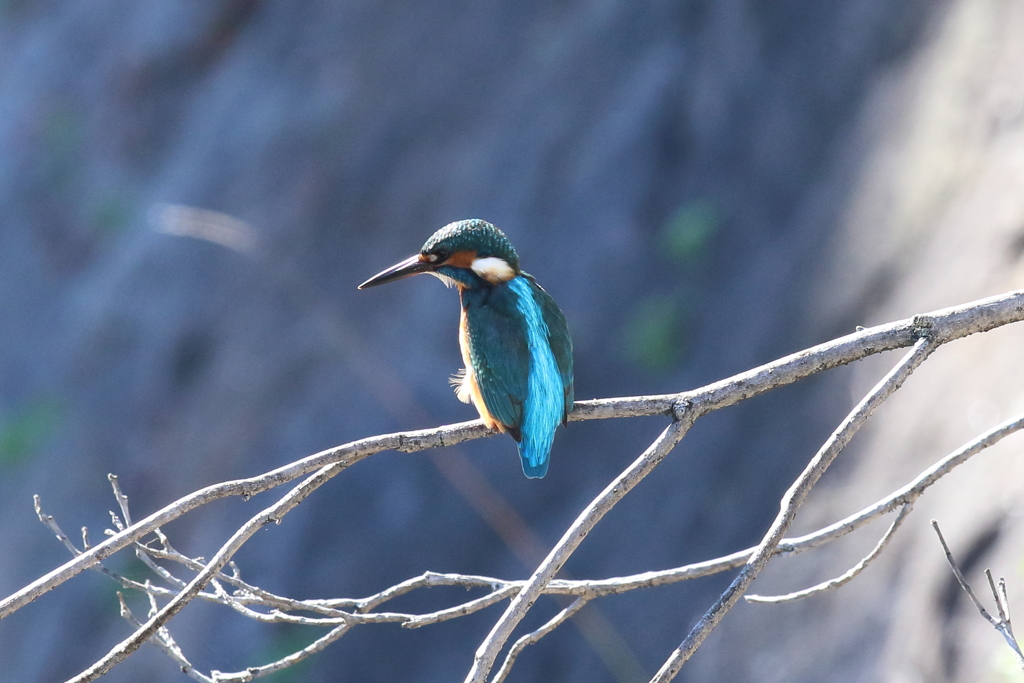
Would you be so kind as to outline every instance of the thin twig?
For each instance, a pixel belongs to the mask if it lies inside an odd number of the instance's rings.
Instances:
[[[212,672],[212,678],[215,683],[244,683],[282,670],[298,663],[310,656],[321,651],[329,645],[343,636],[352,627],[346,623],[336,627],[323,636],[304,648],[269,664],[249,667],[244,671],[232,673]]]
[[[477,420],[430,429],[390,434],[360,440],[320,452],[258,476],[211,485],[179,499],[77,556],[72,560],[34,581],[0,602],[0,620],[83,571],[168,523],[195,509],[215,500],[233,496],[240,496],[245,499],[288,483],[328,465],[338,465],[337,472],[375,453],[386,450],[414,451],[460,443],[466,440],[496,434]]]
[[[516,596],[477,650],[466,683],[482,683],[488,676],[498,655],[514,629],[574,551],[602,517],[656,466],[675,446],[694,422],[693,412],[681,407],[678,416],[661,434],[649,448],[594,499],[577,518]]]
[[[996,595],[1000,608],[1000,616],[1009,624],[1011,619],[1005,579],[1001,577],[999,580],[999,591]]]
[[[170,584],[182,589],[186,584],[186,582],[174,576],[167,570],[155,562],[146,545],[139,540],[134,543],[136,555],[148,568]],[[129,528],[132,524],[128,498],[123,492],[116,474],[109,473],[107,476],[112,488],[115,499],[118,504],[124,523]],[[117,516],[111,513],[113,521],[119,532],[124,530],[126,526],[122,526]],[[153,530],[161,540],[167,539],[158,528]]]
[[[70,552],[74,557],[79,555],[83,552],[77,548],[66,534],[61,529],[53,516],[44,513],[41,506],[41,497],[37,494],[33,496],[33,502],[34,510],[40,522],[44,524]]]
[[[957,580],[981,614],[1003,637],[1013,652],[1022,671],[1024,671],[1024,654],[1012,631],[1009,615],[1008,601],[1006,597],[1005,581],[1001,578],[999,584],[1000,590],[997,590],[996,585],[992,578],[990,570],[985,571],[999,614],[999,619],[994,618],[983,606],[966,579],[950,550],[936,520],[932,520],[931,524],[938,537],[946,558]]]
[[[248,617],[265,623],[291,623],[319,626],[335,626],[341,623],[381,623],[396,622],[405,627],[415,628],[471,614],[510,597],[520,588],[523,582],[511,582],[485,577],[428,572],[364,599],[326,600],[297,600],[278,596],[241,581],[236,575],[228,576],[219,571],[217,577],[241,588],[243,595],[229,595],[216,579],[211,580],[215,592],[200,592],[196,597],[228,606]],[[423,614],[383,613],[367,613],[366,610],[417,588],[440,586],[492,587],[490,594],[451,607]],[[135,581],[99,565],[95,568],[116,580],[124,587],[146,593],[152,599],[158,596],[167,598],[174,597],[180,591]],[[144,555],[152,554],[164,559],[172,559],[195,571],[201,571],[205,565],[174,550],[158,530],[166,550],[162,551],[137,543]],[[51,516],[43,514],[36,495],[36,511],[42,522],[61,539],[73,554],[79,553]],[[187,584],[157,565],[160,570],[159,575],[183,589]],[[286,614],[280,610],[306,611],[323,614],[318,618],[299,617]],[[274,610],[270,614],[248,609],[248,603]],[[342,604],[359,608],[363,613],[353,614],[337,607]]]
[[[941,459],[906,485],[871,505],[833,524],[806,535],[780,541],[775,554],[795,554],[810,550],[838,539],[888,513],[916,500],[931,486],[958,466],[1010,435],[1024,428],[1024,415],[1018,415],[979,435]],[[549,586],[546,592],[573,595],[586,595],[591,596],[617,594],[641,588],[653,587],[711,575],[744,566],[756,550],[755,546],[717,558],[670,569],[612,578],[580,581],[555,580]]]
[[[971,600],[984,618],[997,628],[999,622],[990,615],[979,600],[968,582],[962,573],[949,548],[943,536],[936,520],[931,520],[931,524],[936,533],[943,548],[947,560],[956,578]]]
[[[121,511],[125,526],[130,527],[132,523],[128,505],[128,497],[122,492],[117,475],[113,474],[108,474],[108,480],[111,484],[114,495]]]
[[[277,595],[243,581],[236,575],[229,575],[219,572],[214,580],[228,584],[237,589],[232,599],[244,604],[257,603],[268,607],[280,609],[303,610],[322,613],[327,616],[340,616],[341,612],[337,608],[326,605],[330,601],[314,600],[297,600]],[[165,544],[166,550],[160,550],[144,544],[145,553],[157,559],[162,559],[176,562],[193,571],[202,571],[206,564],[184,555]],[[185,587],[186,583],[177,578],[176,584]]]
[[[421,575],[397,584],[374,595],[360,600],[350,601],[356,610],[362,612],[375,608],[386,602],[411,591],[423,587],[443,586],[484,587],[494,590],[504,589],[515,582],[501,580],[489,577],[455,574],[444,574],[433,572],[426,572]],[[326,601],[329,605],[336,606],[334,601]]]
[[[848,583],[865,569],[885,548],[912,508],[912,504],[908,503],[901,508],[899,513],[882,537],[868,555],[846,572],[839,576],[803,590],[783,595],[773,596],[745,595],[744,600],[753,603],[778,603],[794,601],[818,593],[836,589]]]
[[[69,679],[69,683],[85,683],[96,679],[137,649],[198,593],[219,571],[253,534],[268,523],[277,521],[306,497],[348,464],[336,463],[324,467],[292,489],[276,503],[257,514],[238,530],[226,544],[217,552],[204,569],[190,582],[188,586],[134,633],[115,647],[106,655],[73,679]]]
[[[528,646],[534,644],[570,618],[588,602],[585,598],[578,598],[562,610],[540,628],[519,638],[509,650],[504,661],[493,679],[493,683],[502,683],[507,677],[518,655]]]
[[[510,585],[501,589],[497,589],[486,595],[449,608],[436,611],[432,613],[414,616],[401,625],[407,628],[417,628],[473,613],[516,595],[519,589],[518,585]]]
[[[921,337],[910,352],[866,395],[829,438],[783,497],[779,514],[756,550],[727,589],[693,628],[678,648],[672,653],[652,679],[650,683],[666,683],[672,680],[684,664],[742,595],[774,554],[775,549],[794,520],[797,511],[813,487],[859,428],[882,402],[902,385],[910,375],[939,345],[932,336]]]
[[[326,466],[291,490],[284,497],[249,520],[214,556],[201,572],[176,596],[131,635],[99,660],[67,683],[85,683],[96,679],[137,649],[157,632],[175,614],[198,594],[204,585],[217,575],[219,571],[252,535],[266,524],[277,521],[319,487],[333,477],[343,466],[336,464]],[[332,631],[303,650],[264,667],[250,667],[244,672],[227,676],[220,674],[214,675],[213,680],[251,680],[255,677],[268,674],[295,663],[337,639],[353,624],[347,619]],[[409,615],[383,614],[351,615],[351,621],[366,623],[383,623],[409,620]]]
[[[33,495],[34,509],[40,522],[44,524],[70,552],[74,556],[81,555],[83,551],[79,550],[62,530],[52,515],[45,514],[42,509],[40,496]],[[91,568],[110,577],[124,585],[137,584],[102,564],[98,564]],[[88,549],[87,536],[83,526],[83,541]]]
[[[180,648],[166,630],[162,629],[160,633],[153,639],[153,643],[161,649],[173,661],[178,665],[181,671],[190,677],[202,683],[213,683],[212,679],[199,672],[184,655]],[[124,598],[122,593],[118,591],[117,595],[119,603],[121,616],[133,626],[139,628],[141,624],[131,611]],[[155,605],[151,603],[154,609]]]
[[[803,536],[785,539],[776,547],[776,554],[798,554],[836,540],[888,513],[913,503],[932,485],[969,459],[1024,428],[1024,415],[1018,415],[977,436],[938,461],[907,484],[884,498],[833,524]],[[743,566],[755,551],[755,546],[720,557],[669,569],[609,578],[573,580],[554,579],[545,590],[545,594],[594,597],[618,594],[634,590],[672,584],[685,580],[700,578]],[[461,585],[467,587],[506,587],[521,588],[524,581],[506,581],[489,577],[453,574],[436,574],[428,572],[376,594],[383,595],[399,587],[438,585]],[[357,601],[347,599],[316,601],[320,604],[350,604]],[[433,577],[428,583],[423,579],[428,576]]]

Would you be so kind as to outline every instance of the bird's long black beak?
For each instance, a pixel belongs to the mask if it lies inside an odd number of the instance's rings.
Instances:
[[[421,260],[420,255],[415,255],[375,275],[358,286],[359,290],[392,282],[421,273],[428,272],[434,269],[434,264]]]

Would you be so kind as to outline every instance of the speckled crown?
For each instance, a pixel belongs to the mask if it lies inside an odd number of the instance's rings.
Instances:
[[[519,271],[519,256],[502,231],[489,222],[479,219],[468,219],[451,223],[438,230],[425,243],[419,252],[426,254],[441,250],[451,253],[462,251],[475,251],[478,257],[499,257],[509,264],[515,271]]]

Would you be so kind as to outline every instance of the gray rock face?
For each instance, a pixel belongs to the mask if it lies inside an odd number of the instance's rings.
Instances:
[[[253,475],[329,446],[369,435],[472,419],[445,381],[459,367],[456,297],[425,277],[361,293],[356,284],[416,249],[435,228],[458,218],[485,217],[507,232],[528,269],[562,305],[575,340],[578,398],[664,392],[698,386],[853,329],[1023,286],[1024,218],[1023,10],[1007,0],[794,2],[423,3],[419,2],[139,2],[4,3],[0,10],[0,387],[0,593],[7,595],[67,559],[31,511],[33,492],[68,531],[85,525],[98,540],[114,506],[105,475],[117,472],[137,518],[209,483]],[[297,597],[363,596],[427,570],[523,577],[581,509],[662,428],[653,419],[574,423],[556,438],[551,471],[542,482],[523,479],[513,443],[503,436],[429,454],[380,454],[354,467],[249,545],[238,558],[245,579]],[[738,608],[683,672],[685,681],[971,681],[999,662],[1001,639],[959,602],[926,521],[938,516],[953,544],[1010,579],[1021,558],[1020,461],[1002,450],[925,499],[880,563],[841,591],[800,605]],[[603,577],[673,566],[729,552],[759,539],[789,482],[889,359],[837,371],[707,418],[586,542],[566,570],[576,577]],[[1020,330],[1004,330],[936,354],[844,459],[802,521],[808,531],[877,499],[976,433],[1020,408]],[[721,579],[655,590],[590,606],[602,626],[564,627],[521,658],[512,680],[647,680],[724,585]],[[1,679],[62,681],[97,659],[126,634],[109,579],[85,574],[0,623]],[[413,631],[384,627],[357,630],[303,666],[303,681],[448,681],[460,678],[498,612]],[[193,605],[171,627],[195,664],[229,671],[264,662],[315,637],[311,632],[253,625],[213,607]],[[181,551],[209,556],[263,501],[214,504],[166,528]],[[799,589],[845,570],[874,538],[783,563],[758,581],[757,592]],[[485,519],[460,484],[482,475],[530,534],[510,535]],[[106,677],[112,681],[184,680],[162,653],[145,648]],[[127,554],[110,565],[135,577],[146,574]],[[437,608],[440,594],[410,598],[409,610]],[[226,219],[167,206],[219,211]]]

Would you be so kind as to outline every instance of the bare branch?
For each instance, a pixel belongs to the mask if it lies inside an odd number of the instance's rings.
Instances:
[[[41,499],[39,495],[33,495],[33,502],[34,509],[38,518],[57,538],[70,552],[74,556],[78,556],[82,552],[72,543],[70,539],[62,530],[52,516],[44,513],[41,506]]]
[[[62,530],[54,518],[50,515],[44,513],[41,506],[41,498],[37,495],[33,495],[34,509],[40,522],[44,524],[70,552],[74,557],[83,554]],[[127,586],[136,587],[140,585],[124,577],[103,565],[99,564],[92,568]],[[85,526],[82,531],[84,545],[88,550],[88,540]]]
[[[128,498],[123,493],[120,486],[119,481],[117,476],[113,474],[108,474],[108,479],[112,487],[113,493],[121,511],[125,526],[131,527],[132,523],[128,507]]]
[[[997,607],[997,611],[999,615],[999,621],[1007,621],[1006,611],[1004,609],[1000,593],[997,588],[990,569],[986,568],[984,572]]]
[[[1022,671],[1024,671],[1024,654],[1012,631],[1009,615],[1008,601],[1006,597],[1005,581],[1001,577],[998,591],[989,569],[984,570],[999,613],[999,619],[994,619],[983,606],[964,576],[958,564],[955,560],[942,534],[937,521],[932,519],[931,524],[936,533],[943,548],[947,560],[957,580],[981,614],[1003,637],[1013,652]]]
[[[431,429],[391,434],[364,439],[323,451],[255,477],[227,482],[206,487],[174,502],[77,556],[72,560],[33,582],[0,602],[0,618],[5,617],[74,576],[173,520],[214,500],[238,495],[245,499],[289,482],[329,465],[336,465],[335,474],[366,457],[384,450],[397,450],[409,452],[459,443],[466,440],[495,434],[478,420]]]
[[[682,666],[727,613],[767,563],[795,518],[796,512],[812,488],[859,428],[882,402],[902,385],[910,375],[939,345],[932,337],[922,337],[915,346],[852,411],[818,452],[784,496],[779,514],[757,549],[728,588],[695,626],[652,679],[652,683],[665,683],[675,677]]]
[[[175,614],[200,592],[203,586],[217,575],[233,554],[257,531],[269,522],[276,522],[307,496],[332,477],[340,467],[336,464],[327,466],[295,487],[279,501],[252,518],[222,547],[188,586],[138,628],[131,636],[120,643],[105,656],[73,679],[69,679],[69,683],[85,683],[96,679],[125,658],[155,634]],[[295,663],[337,639],[354,623],[374,623],[412,621],[412,615],[380,614],[346,615],[335,629],[303,650],[266,667],[252,667],[227,679],[223,674],[215,674],[212,680],[249,680],[253,677],[265,675]],[[456,616],[476,610],[455,608],[447,611]],[[300,621],[291,616],[279,615],[278,621]],[[334,623],[339,620],[320,620],[320,623]]]
[[[675,446],[694,422],[693,412],[681,408],[679,417],[671,423],[644,453],[597,496],[584,510],[559,541],[516,596],[476,652],[466,683],[480,683],[486,679],[500,651],[516,626],[571,555],[596,524],[609,510],[653,469]]]
[[[501,589],[497,589],[485,596],[454,607],[428,614],[415,616],[402,625],[409,628],[415,628],[435,623],[456,617],[464,616],[516,595],[520,589],[520,585],[509,585]]]
[[[218,575],[219,579],[239,584],[247,595],[243,597],[232,596],[228,602],[218,595],[203,593],[200,597],[228,604],[254,603],[278,609],[303,610],[323,613],[328,619],[304,621],[321,625],[336,625],[343,614],[352,617],[352,623],[398,622],[407,627],[418,627],[471,613],[513,596],[525,585],[525,581],[506,581],[489,577],[427,572],[363,599],[306,600],[301,601],[274,595],[238,580],[237,576]],[[780,542],[777,552],[798,553],[843,536],[836,532],[837,524],[848,531],[866,524],[896,505],[904,497],[914,500],[932,483],[968,458],[1024,426],[1024,415],[996,427],[956,450],[899,491],[839,523],[803,537]],[[744,565],[755,549],[748,549],[722,558],[668,570],[599,580],[554,580],[545,589],[545,593],[591,598],[661,585],[708,575]],[[481,597],[453,607],[422,615],[405,615],[396,613],[356,614],[342,612],[339,608],[366,611],[413,590],[434,586],[490,587],[491,592]],[[147,547],[148,551],[163,559],[171,559],[199,572],[206,565],[178,553],[164,540],[165,546],[170,552]],[[168,597],[176,592],[116,577],[129,587]],[[277,615],[261,615],[261,621],[284,621]]]
[[[235,587],[241,594],[232,595],[232,600],[243,603],[255,602],[272,608],[310,611],[323,613],[329,616],[337,616],[341,614],[338,610],[325,605],[325,601],[301,601],[276,595],[270,592],[242,581],[236,573],[229,576],[220,571],[212,581],[223,582]],[[205,563],[183,555],[164,542],[164,551],[140,543],[140,548],[145,548],[143,552],[153,558],[174,561],[193,571],[200,572],[205,567]],[[162,568],[159,574],[163,579],[165,574],[171,577],[170,582],[182,589],[187,584]],[[200,597],[210,598],[219,602],[222,600],[211,594],[200,594]]]
[[[213,683],[213,680],[195,669],[193,665],[188,661],[179,647],[166,629],[162,629],[152,641],[170,658],[178,665],[181,671],[190,677],[202,683]],[[137,628],[142,625],[131,611],[126,602],[122,593],[118,591],[117,595],[119,603],[121,616],[133,626]],[[150,595],[151,605],[151,611],[155,612],[157,608],[151,593]]]
[[[993,591],[996,597],[1000,612],[1000,616],[1009,626],[1011,617],[1010,616],[1009,604],[1007,595],[1005,579],[1001,577],[999,580],[999,591],[997,594],[993,588]]]
[[[580,401],[568,419],[575,421],[663,414],[674,415],[677,406],[687,403],[700,407],[697,416],[733,404],[822,371],[842,365],[882,352],[913,345],[926,327],[937,342],[943,343],[1024,319],[1024,290],[1009,293],[893,323],[863,330],[792,355],[699,389],[678,394]],[[388,450],[411,452],[450,445],[495,434],[478,420],[438,428],[370,437],[321,452],[258,476],[209,486],[174,502],[104,541],[0,601],[0,620],[50,590],[163,525],[213,500],[231,496],[250,497],[316,471],[328,464],[342,465],[341,469],[377,452]]]
[[[224,683],[247,682],[277,672],[294,665],[312,655],[321,651],[344,635],[351,627],[348,623],[335,628],[303,649],[293,653],[267,665],[249,667],[244,671],[232,673],[212,672],[212,678],[215,683]]]
[[[829,542],[899,507],[904,508],[874,550],[853,569],[826,585],[843,585],[880,554],[914,501],[925,489],[960,463],[1024,425],[1024,417],[997,427],[936,464],[901,490],[862,511],[813,534],[794,539],[781,540],[810,489],[868,416],[939,344],[1024,319],[1024,290],[854,333],[713,384],[683,393],[578,402],[571,421],[660,414],[674,418],[654,443],[587,506],[527,581],[428,572],[363,599],[299,600],[275,595],[243,581],[233,563],[230,575],[221,570],[261,526],[280,519],[319,486],[357,461],[383,450],[415,452],[494,434],[479,421],[372,437],[333,448],[255,477],[214,485],[184,497],[133,525],[127,499],[113,474],[109,478],[121,514],[110,513],[116,530],[98,546],[90,546],[83,528],[84,552],[77,549],[35,502],[38,516],[73,554],[74,559],[0,602],[0,619],[89,567],[101,570],[127,586],[144,591],[151,603],[151,613],[132,635],[73,680],[92,681],[152,637],[177,663],[190,666],[164,625],[188,602],[197,597],[218,602],[258,621],[299,623],[330,627],[330,631],[308,647],[272,663],[234,673],[190,673],[197,681],[245,681],[283,669],[325,647],[357,624],[396,623],[413,628],[463,616],[510,598],[510,603],[478,650],[466,681],[485,681],[517,626],[542,593],[573,595],[578,599],[535,632],[520,637],[509,650],[495,679],[503,680],[521,651],[553,630],[594,597],[689,579],[743,566],[730,588],[694,628],[654,680],[669,681],[774,554],[798,552]],[[844,421],[785,495],[778,518],[758,547],[686,567],[602,580],[568,581],[554,578],[586,536],[611,508],[662,461],[700,416],[808,376],[879,352],[912,345],[916,346]],[[230,496],[249,497],[306,477],[237,530],[208,562],[178,554],[160,531],[161,526],[213,500]],[[487,589],[485,594],[425,615],[375,611],[384,603],[414,590],[442,584]],[[130,545],[148,566],[173,588],[142,584],[108,572],[101,560]],[[1002,621],[1010,628],[1003,582],[1001,596],[990,580]],[[170,561],[197,574],[187,582],[157,562]],[[141,539],[154,532],[162,548]],[[170,600],[159,609],[156,598]],[[823,589],[823,584],[800,594]]]
[[[562,610],[540,628],[519,638],[510,649],[503,663],[493,679],[494,683],[503,683],[509,673],[518,655],[527,647],[537,642],[571,617],[588,602],[585,598],[578,598]]]
[[[701,388],[676,394],[623,398],[615,398],[581,402],[568,418],[574,420],[632,417],[659,414],[670,415],[679,401],[688,401],[705,408],[701,414],[732,405],[803,378],[883,352],[913,346],[925,330],[940,345],[1003,325],[1024,320],[1024,289],[884,325],[859,330],[854,333],[796,353]]]
[[[108,654],[70,681],[74,683],[85,683],[96,679],[134,651],[196,595],[219,571],[251,536],[268,523],[277,521],[310,493],[327,481],[348,464],[336,463],[325,467],[288,492],[284,497],[249,520],[215,555],[203,570],[190,582],[188,586],[134,633],[111,650]]]
[[[237,581],[255,595],[247,598],[234,598],[235,602],[250,601],[279,608],[321,611],[338,617],[337,607],[370,609],[413,589],[438,585],[453,585],[489,587],[496,591],[475,600],[445,610],[423,615],[375,614],[359,620],[364,623],[379,623],[384,620],[397,621],[408,627],[421,626],[470,613],[511,596],[523,586],[524,581],[510,582],[488,577],[428,572],[367,598],[359,599],[298,601],[270,594],[235,578],[219,574],[222,579]],[[841,522],[809,535],[780,543],[777,552],[795,553],[821,545],[869,522],[893,508],[903,499],[915,500],[926,488],[970,457],[1024,426],[1024,415],[996,427],[978,437],[952,453],[897,492]],[[712,574],[742,565],[748,560],[754,549],[749,549],[722,558],[669,570],[601,580],[573,581],[555,580],[546,588],[545,593],[594,597],[665,584]],[[197,571],[205,565],[171,550],[173,555],[150,548],[150,551],[180,562]],[[214,595],[203,593],[205,599],[217,599]],[[143,589],[138,583],[130,582],[135,588]],[[160,591],[163,595],[174,594],[170,591]],[[150,592],[160,590],[150,586]],[[165,547],[171,547],[164,538]]]
[[[818,593],[836,589],[848,583],[866,568],[886,547],[896,531],[900,527],[906,516],[912,509],[912,504],[907,503],[902,508],[883,536],[868,555],[846,572],[840,576],[803,590],[783,595],[773,596],[745,595],[744,600],[753,603],[779,603],[793,601]]]
[[[815,548],[835,540],[900,507],[914,502],[932,485],[959,465],[1008,436],[1024,428],[1024,414],[1007,421],[976,437],[942,459],[899,490],[854,514],[827,527],[803,536],[781,541],[776,549],[776,554],[794,554]],[[670,569],[612,578],[580,581],[554,580],[545,592],[568,595],[586,595],[592,597],[622,593],[641,588],[654,587],[711,575],[743,566],[757,550],[753,547],[717,558]]]
[[[422,575],[398,584],[367,598],[353,602],[353,607],[359,611],[365,611],[373,609],[390,600],[422,587],[441,586],[486,587],[495,590],[506,588],[515,583],[487,577],[456,574],[441,574],[433,572],[427,572]],[[338,606],[335,601],[330,601],[331,606]]]
[[[998,628],[998,623],[985,609],[976,596],[973,590],[962,573],[951,552],[943,536],[936,520],[931,520],[931,524],[936,533],[943,548],[947,560],[954,574],[961,586],[966,592],[983,617],[993,625]]]

